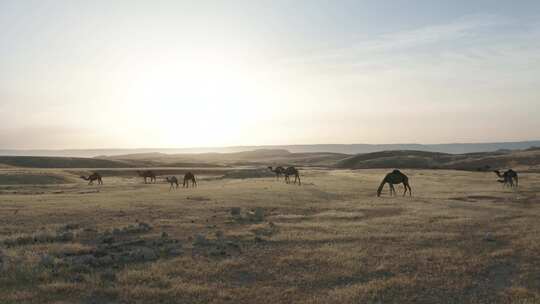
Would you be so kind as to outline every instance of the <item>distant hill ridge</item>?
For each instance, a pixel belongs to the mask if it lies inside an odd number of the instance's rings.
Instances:
[[[473,171],[488,171],[501,168],[513,168],[525,170],[540,170],[540,149],[523,149],[525,150],[504,151],[472,153],[458,154],[406,150],[400,151],[386,151],[355,155],[336,162],[335,167],[347,169],[399,168],[420,169],[451,169]]]
[[[354,155],[346,154],[322,152],[316,153],[292,153],[286,150],[278,149],[263,149],[231,153],[170,154],[152,153],[133,154],[95,158],[51,157],[17,156],[6,156],[0,157],[0,167],[9,168],[14,167],[55,168],[109,168],[158,167],[195,168],[253,166],[264,168],[268,166],[286,166],[291,165],[303,167],[318,167],[352,169],[388,168],[417,169],[451,169],[475,171],[485,171],[502,168],[511,168],[523,170],[540,170],[540,148],[529,148],[521,150],[499,150],[492,152],[479,152],[459,154],[410,150],[397,150],[358,154]]]
[[[0,156],[0,164],[7,166],[33,168],[118,168],[131,167],[131,165],[120,161],[107,160],[88,158],[64,157],[15,156]]]
[[[231,153],[258,150],[259,149],[282,150],[286,150],[292,153],[317,153],[321,152],[351,154],[370,153],[375,152],[397,150],[410,150],[456,154],[480,152],[493,152],[499,150],[519,150],[528,149],[534,147],[540,147],[540,140],[534,141],[506,142],[480,143],[461,143],[439,144],[355,144],[326,144],[304,145],[281,145],[249,146],[216,147],[204,148],[186,148],[172,149],[154,148],[132,149],[81,149],[59,150],[32,150],[0,149],[0,155],[25,156],[50,156],[83,157],[110,156],[147,153],[183,154],[186,153],[190,154],[199,153]]]

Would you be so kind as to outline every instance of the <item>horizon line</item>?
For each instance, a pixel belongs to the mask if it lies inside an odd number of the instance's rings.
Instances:
[[[467,145],[498,144],[508,144],[517,143],[540,142],[540,139],[533,139],[529,140],[509,141],[478,142],[461,142],[439,143],[430,144],[416,143],[379,143],[375,144],[365,143],[352,143],[348,144],[342,143],[332,143],[324,144],[326,143],[312,144],[274,144],[252,145],[241,145],[219,146],[211,146],[203,147],[205,146],[181,147],[147,147],[125,148],[0,148],[0,151],[86,151],[109,150],[176,150],[199,149],[225,149],[229,148],[258,147],[271,147],[290,146],[294,147],[307,146],[351,146],[355,145],[378,146],[407,145],[435,146],[450,145]]]

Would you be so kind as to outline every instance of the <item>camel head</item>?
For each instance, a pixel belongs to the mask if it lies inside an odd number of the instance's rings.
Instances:
[[[499,170],[494,170],[493,172],[499,177],[503,177],[501,174]]]
[[[273,167],[271,166],[266,167],[271,171],[273,171]]]
[[[377,192],[377,197],[380,197],[382,190],[383,189],[378,189]]]

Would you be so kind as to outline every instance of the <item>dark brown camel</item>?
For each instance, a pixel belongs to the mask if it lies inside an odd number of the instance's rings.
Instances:
[[[144,182],[146,185],[147,181],[147,178],[150,178],[150,183],[155,183],[156,181],[156,174],[153,172],[149,170],[145,170],[147,171],[137,171],[137,172],[139,176],[144,178]]]
[[[298,185],[301,185],[301,182],[299,172],[295,167],[287,167],[283,172],[283,173],[285,177],[285,181],[286,183],[290,183],[290,176],[294,176],[295,178],[294,183],[295,185],[298,180]]]
[[[269,166],[268,169],[276,174],[276,177],[279,181],[279,179],[284,173],[285,169],[283,167],[279,166],[274,169],[273,167]]]
[[[511,169],[510,169],[501,174],[499,170],[494,170],[494,171],[500,179],[501,177],[502,179],[503,180],[498,180],[498,182],[503,183],[503,186],[508,186],[512,188],[516,187],[517,189],[518,185],[518,176],[517,172]]]
[[[169,191],[174,188],[178,188],[179,187],[179,183],[177,178],[174,176],[170,177],[166,177],[166,180],[170,185]],[[173,186],[176,185],[175,187]]]
[[[408,190],[410,195],[412,195],[412,190],[409,184],[408,177],[404,174],[402,173],[398,170],[393,170],[392,172],[387,174],[382,181],[377,191],[377,196],[380,196],[383,188],[386,183],[388,183],[390,188],[390,196],[395,195],[395,189],[393,185],[399,184],[403,183],[405,190],[403,194],[403,196],[405,196]]]
[[[98,181],[98,185],[102,185],[103,184],[101,175],[99,173],[95,172],[93,173],[87,177],[85,176],[80,176],[80,178],[90,182],[87,184],[90,185],[96,180]]]
[[[193,187],[197,187],[197,183],[196,178],[194,174],[190,172],[187,172],[184,177],[183,183],[183,187],[188,188],[189,188],[189,183],[191,180],[192,186]]]

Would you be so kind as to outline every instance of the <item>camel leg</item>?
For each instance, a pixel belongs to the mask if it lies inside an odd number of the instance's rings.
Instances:
[[[404,188],[405,188],[403,195],[404,196],[406,195],[407,191],[409,191],[409,195],[412,196],[412,192],[411,188],[409,184],[404,184]]]
[[[301,180],[299,175],[298,175],[296,177],[298,180],[299,187],[301,184]],[[295,182],[296,184],[296,180],[295,178]]]
[[[407,189],[407,184],[403,183],[404,190],[403,195],[404,197],[406,195],[408,188]]]

